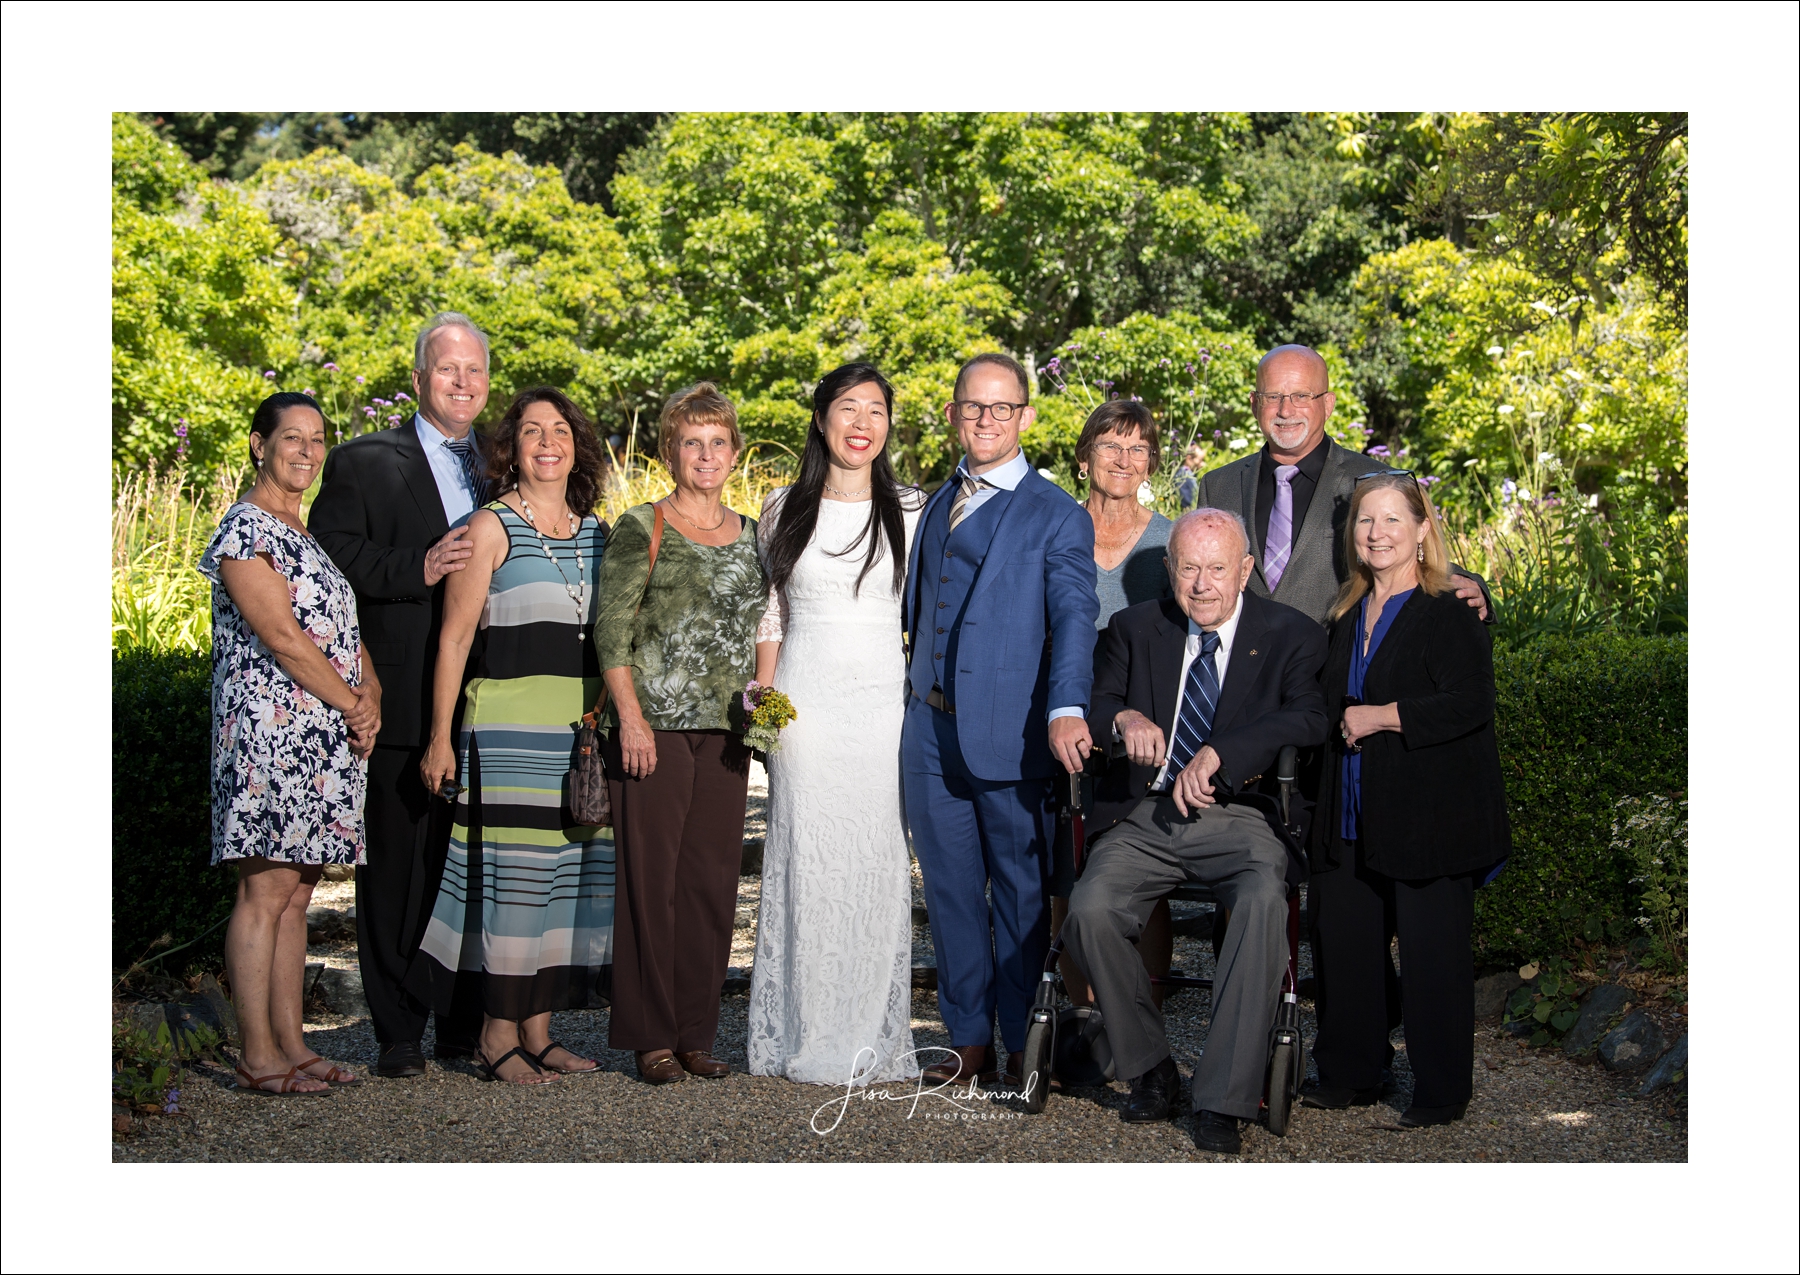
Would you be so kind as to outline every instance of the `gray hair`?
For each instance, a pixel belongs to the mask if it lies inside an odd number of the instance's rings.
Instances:
[[[415,343],[414,371],[425,372],[425,357],[429,339],[437,332],[448,327],[462,328],[471,333],[480,343],[484,353],[484,368],[491,360],[489,341],[485,333],[467,316],[459,312],[446,311],[436,313],[418,333]]]
[[[1239,536],[1245,556],[1250,553],[1250,543],[1246,524],[1243,518],[1234,512],[1213,507],[1201,507],[1181,515],[1174,523],[1169,533],[1168,544],[1173,547],[1180,536],[1190,529],[1229,527]]]

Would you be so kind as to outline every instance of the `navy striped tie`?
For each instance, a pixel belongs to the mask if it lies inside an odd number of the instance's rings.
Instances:
[[[1168,759],[1167,774],[1171,780],[1184,769],[1210,737],[1220,687],[1213,656],[1220,644],[1218,632],[1202,632],[1200,653],[1190,664],[1184,684],[1181,706]]]
[[[469,485],[474,506],[477,510],[486,504],[485,483],[480,461],[472,436],[466,436],[461,439],[447,439],[444,446],[457,456]]]

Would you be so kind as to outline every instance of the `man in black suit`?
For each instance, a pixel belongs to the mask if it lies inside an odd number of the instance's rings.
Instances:
[[[1271,799],[1254,788],[1284,745],[1311,746],[1322,743],[1328,726],[1318,675],[1328,650],[1323,631],[1309,616],[1245,590],[1255,564],[1241,518],[1225,511],[1203,508],[1180,517],[1169,537],[1167,559],[1174,597],[1125,608],[1111,619],[1098,660],[1088,723],[1095,739],[1121,741],[1130,765],[1116,766],[1097,784],[1094,827],[1102,830],[1071,900],[1062,936],[1093,987],[1119,1076],[1132,1078],[1126,1121],[1160,1120],[1172,1116],[1179,1079],[1144,965],[1133,946],[1157,900],[1189,879],[1211,886],[1232,916],[1216,966],[1209,1035],[1192,1084],[1195,1141],[1204,1149],[1231,1154],[1242,1150],[1237,1120],[1255,1118],[1260,1107],[1269,1037],[1286,956],[1286,896],[1290,854],[1299,855]]]
[[[446,859],[451,807],[425,790],[419,766],[430,732],[432,688],[442,611],[442,579],[469,559],[466,518],[485,501],[484,461],[472,425],[488,398],[488,341],[468,317],[449,312],[436,315],[417,337],[412,381],[419,409],[408,423],[354,439],[330,451],[310,518],[311,531],[356,590],[361,631],[384,689],[382,726],[369,765],[366,806],[367,862],[355,874],[359,965],[380,1051],[376,1071],[383,1076],[417,1076],[426,1070],[420,1045],[429,1013],[427,1006],[401,986],[430,916]],[[460,981],[449,1022],[437,1022],[437,1057],[468,1057],[482,1024],[479,986],[470,979]]]

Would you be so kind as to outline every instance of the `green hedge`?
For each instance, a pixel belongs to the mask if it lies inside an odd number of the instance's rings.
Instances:
[[[1685,637],[1636,637],[1606,633],[1575,638],[1547,638],[1517,648],[1496,650],[1497,732],[1512,824],[1514,852],[1506,872],[1476,896],[1475,947],[1478,963],[1509,962],[1568,952],[1580,941],[1618,942],[1637,932],[1627,924],[1636,911],[1637,890],[1629,883],[1632,867],[1610,849],[1615,808],[1620,798],[1662,795],[1684,800],[1687,786],[1687,645]]]
[[[165,934],[171,941],[156,952],[191,943],[157,968],[177,975],[198,965],[216,967],[222,958],[224,927],[217,924],[230,912],[235,892],[235,874],[225,867],[211,867],[209,766],[211,654],[136,650],[113,658],[113,963],[121,969],[138,960]]]

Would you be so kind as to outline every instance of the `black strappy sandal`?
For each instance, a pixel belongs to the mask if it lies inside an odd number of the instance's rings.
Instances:
[[[561,1048],[573,1056],[580,1057],[576,1052],[552,1040],[540,1053],[531,1056],[540,1070],[547,1070],[561,1075],[584,1074],[596,1072],[600,1069],[597,1060],[591,1060],[593,1065],[582,1068],[561,1068],[547,1062],[547,1056],[554,1049]]]
[[[533,1087],[549,1081],[508,1080],[498,1074],[498,1068],[514,1056],[521,1058],[537,1073],[544,1074],[546,1070],[525,1048],[516,1046],[496,1060],[490,1063],[479,1049],[473,1054],[472,1059],[488,1081]],[[556,1078],[552,1074],[551,1081]]]

